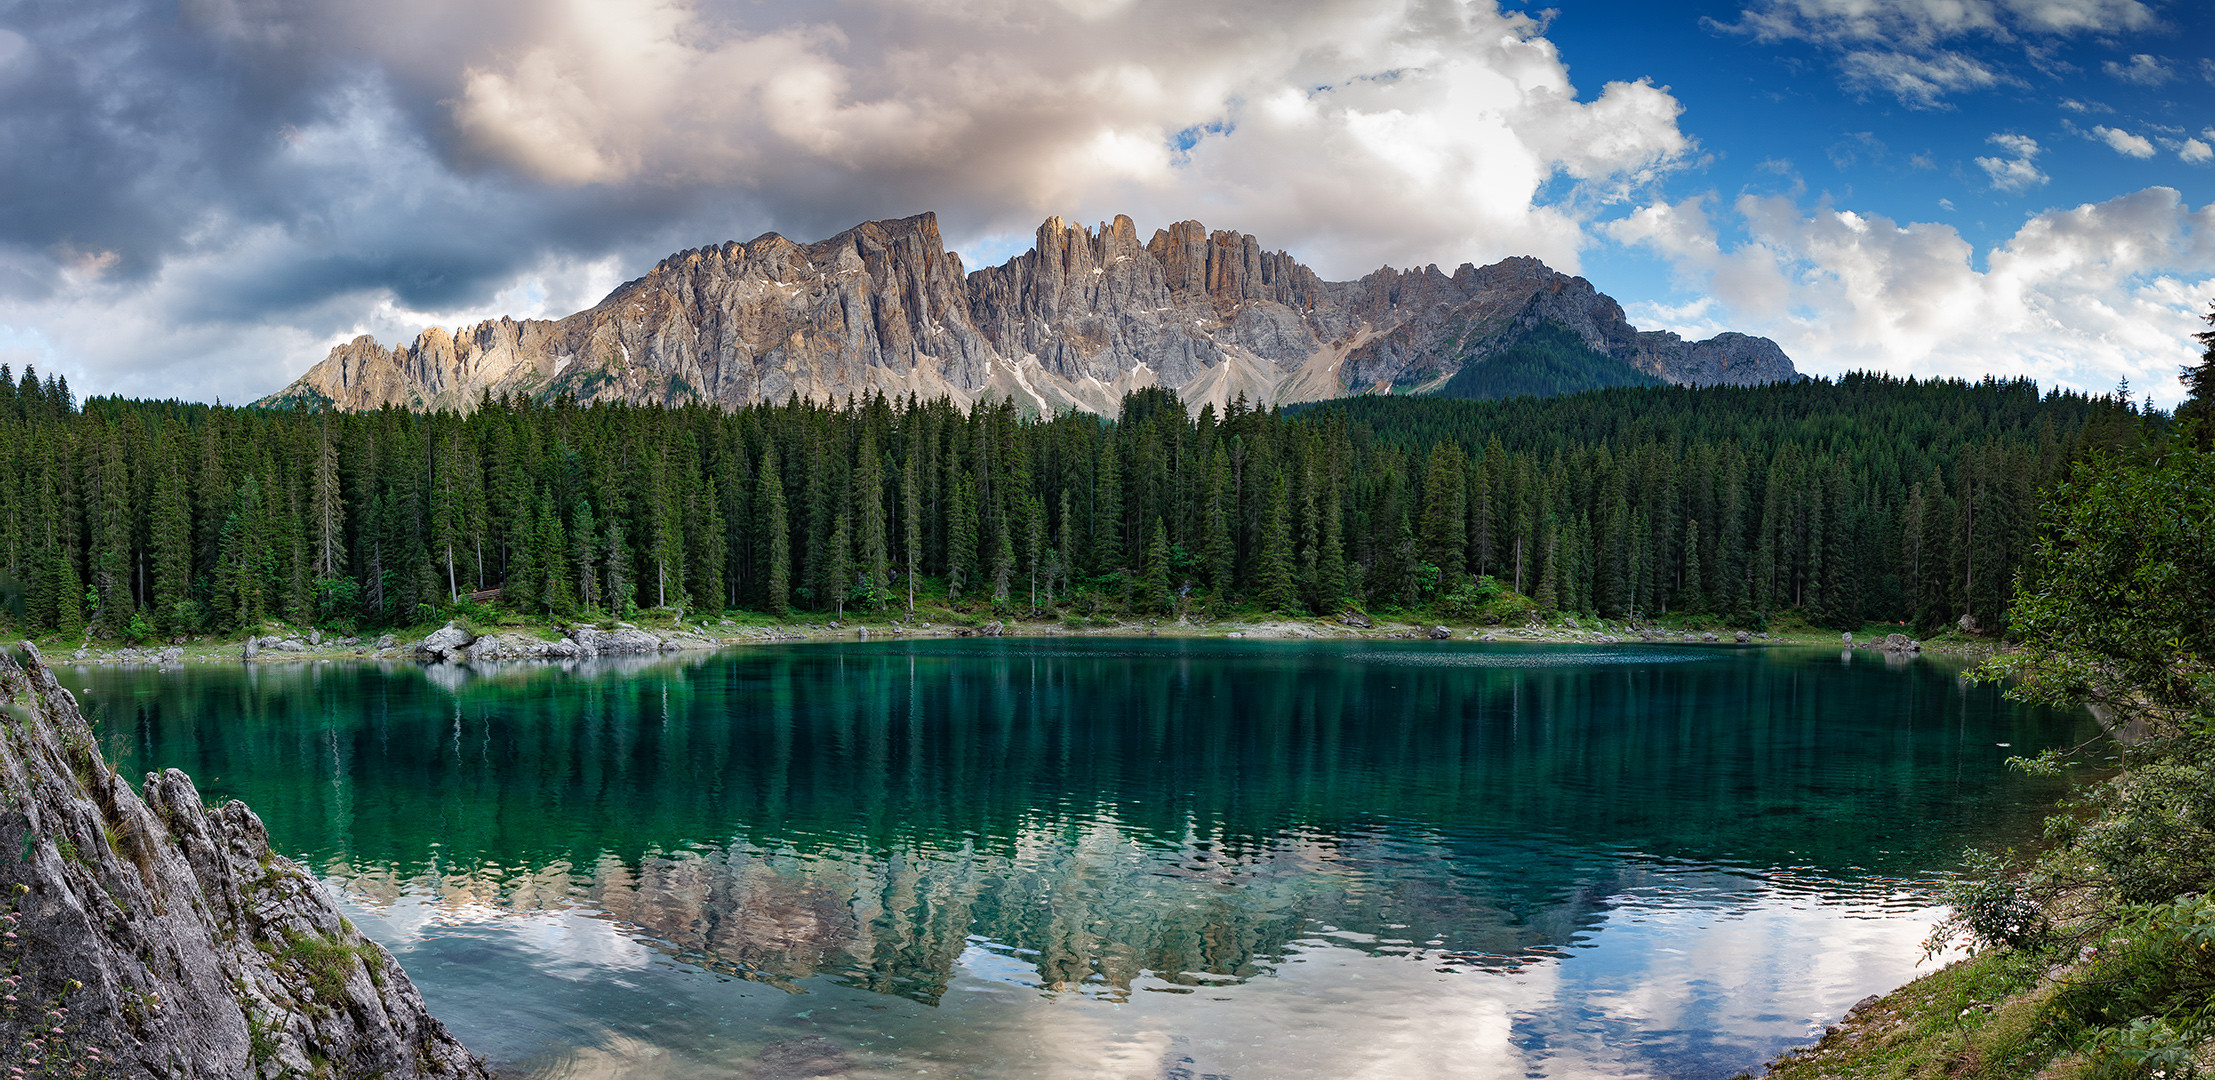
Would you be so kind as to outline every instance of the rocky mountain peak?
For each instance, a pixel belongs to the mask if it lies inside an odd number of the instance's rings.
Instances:
[[[969,270],[944,245],[935,213],[865,222],[822,241],[801,244],[775,233],[674,253],[588,310],[557,320],[496,320],[457,330],[428,329],[405,347],[386,349],[367,337],[346,343],[265,404],[468,409],[485,393],[664,403],[707,400],[733,406],[797,395],[828,401],[868,393],[951,397],[961,403],[1012,398],[1024,409],[1044,413],[1076,408],[1112,415],[1125,391],[1152,384],[1175,387],[1188,403],[1292,403],[1390,387],[1435,386],[1542,325],[1562,326],[1591,349],[1667,381],[1702,386],[1795,378],[1791,363],[1771,341],[1734,334],[1696,343],[1631,327],[1619,305],[1581,278],[1560,274],[1533,257],[1513,257],[1485,266],[1378,270],[1353,282],[1326,282],[1287,252],[1269,249],[1251,235],[1182,220],[1154,231],[1145,243],[1128,215],[1090,227],[1056,216],[1040,223],[1033,248],[998,266]]]

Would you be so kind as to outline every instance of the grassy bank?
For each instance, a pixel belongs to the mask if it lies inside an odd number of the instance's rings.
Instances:
[[[301,651],[259,649],[258,663],[345,658],[404,658],[423,637],[453,621],[475,634],[523,634],[552,641],[578,625],[635,629],[683,641],[687,647],[715,647],[833,639],[973,636],[993,632],[1006,636],[1172,636],[1307,639],[1430,639],[1441,626],[1452,640],[1540,643],[1793,646],[1843,645],[1842,630],[1811,626],[1794,611],[1747,626],[1713,615],[1673,615],[1635,621],[1568,614],[1538,616],[1512,593],[1483,608],[1347,611],[1326,615],[1290,615],[1253,606],[1189,605],[1154,614],[1137,614],[1094,603],[1068,602],[1033,610],[947,600],[941,588],[918,595],[916,607],[796,613],[780,618],[752,611],[706,613],[660,608],[637,610],[622,616],[585,615],[558,617],[520,613],[497,605],[466,602],[410,625],[359,629],[350,626],[300,627],[272,620],[250,634],[198,635],[168,642],[126,643],[50,634],[33,640],[56,662],[208,662],[241,660],[247,640],[277,638],[313,643]],[[1994,649],[1993,640],[1951,631],[1920,640],[1926,651],[1984,656]],[[1869,623],[1851,631],[1857,647],[1870,648],[1890,634],[1911,634],[1904,624]]]

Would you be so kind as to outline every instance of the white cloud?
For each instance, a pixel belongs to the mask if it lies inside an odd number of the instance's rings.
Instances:
[[[2215,149],[2211,149],[2210,143],[2196,138],[2186,138],[2178,148],[2178,154],[2181,160],[2190,164],[2204,164],[2215,159]]]
[[[389,0],[383,5],[187,0],[179,36],[195,61],[220,55],[220,85],[281,83],[281,138],[254,128],[255,156],[222,157],[224,200],[180,201],[181,237],[115,261],[97,236],[78,254],[0,239],[0,285],[30,282],[7,297],[0,343],[66,369],[82,391],[239,398],[270,392],[321,357],[329,340],[367,329],[389,343],[469,314],[531,313],[502,306],[517,296],[544,295],[540,311],[560,315],[598,300],[580,285],[605,265],[636,269],[675,248],[777,229],[810,240],[863,220],[937,210],[951,247],[1018,251],[1047,214],[1097,221],[1127,212],[1148,230],[1186,217],[1255,234],[1336,278],[1394,265],[1533,255],[1574,273],[1598,213],[1636,198],[1695,155],[1673,94],[1644,80],[1578,88],[1538,20],[1499,10],[1493,0],[1225,0],[1067,0],[847,0],[764,6],[739,0]],[[204,139],[174,151],[201,178],[219,149]],[[39,61],[0,36],[0,76]],[[134,151],[106,174],[165,157]],[[150,173],[143,190],[168,190],[170,173]]]
[[[2155,148],[2147,138],[2123,130],[2100,125],[2091,129],[2091,136],[2107,145],[2119,153],[2135,158],[2151,158],[2155,153]]]
[[[2081,114],[2097,113],[2112,114],[2115,110],[2107,105],[2095,102],[2086,102],[2071,98],[2063,98],[2059,103],[2065,110]]]
[[[1904,103],[1919,108],[1943,108],[1946,95],[1963,91],[1988,89],[2002,85],[2024,85],[2022,81],[1963,53],[1943,50],[1924,55],[1878,50],[1854,50],[1841,57],[1842,79],[1850,89],[1887,91]]]
[[[2033,160],[2041,151],[2039,144],[2030,137],[2007,133],[1990,135],[1988,141],[2001,147],[2009,155],[2004,157],[1979,156],[1974,160],[1987,174],[1996,190],[2018,193],[2048,182],[2049,176],[2034,165]]]
[[[1577,209],[1539,204],[1539,189],[1558,174],[1576,181],[1573,206],[1617,201],[1679,162],[1691,147],[1675,123],[1681,107],[1667,91],[1644,82],[1611,83],[1582,101],[1538,22],[1479,3],[1413,0],[1377,6],[1310,0],[1207,6],[1161,0],[1067,10],[1012,1],[884,6],[876,36],[797,21],[760,29],[733,24],[718,10],[674,0],[585,0],[548,12],[520,38],[469,56],[450,106],[454,130],[475,155],[554,185],[736,182],[755,189],[893,190],[879,205],[941,209],[955,232],[1025,230],[1050,211],[1085,219],[1127,212],[1155,223],[1198,213],[1309,251],[1327,273],[1369,269],[1383,252],[1453,259],[1529,252],[1573,268],[1583,237]]]
[[[1672,258],[1681,272],[1707,281],[1732,327],[1776,338],[1803,370],[1828,374],[1863,368],[1926,376],[2030,375],[2045,384],[2099,391],[2124,375],[2166,401],[2180,396],[2174,373],[2196,354],[2189,336],[2201,329],[2199,314],[2215,290],[2215,203],[2193,210],[2174,189],[2155,187],[2109,200],[2035,215],[2004,244],[1980,253],[1951,227],[1826,208],[1808,210],[1784,198],[1742,197],[1733,208],[1748,237],[1733,248],[1721,244],[1708,222],[1667,203],[1646,207],[1618,237]]]
[[[2102,68],[2113,78],[2143,86],[2157,86],[2174,78],[2174,72],[2164,60],[2148,54],[2133,54],[2125,64],[2111,60],[2103,62]]]
[[[1995,44],[2019,47],[2035,67],[2046,49],[2039,40],[2091,33],[2104,35],[2147,28],[2157,21],[2153,9],[2139,0],[1756,0],[1731,23],[1709,20],[1709,26],[1764,42],[1803,41],[1830,49],[1837,53],[1842,81],[1851,89],[1888,91],[1913,108],[1940,108],[1947,94],[2025,84],[2020,78],[1962,51],[1965,46]]]
[[[2016,33],[2070,34],[2140,29],[2154,22],[2153,10],[2138,0],[1766,0],[1744,10],[1732,29],[1769,40],[1802,40],[1818,42],[1866,42],[1902,46],[1923,46],[1952,37],[1987,36],[2004,39]]]

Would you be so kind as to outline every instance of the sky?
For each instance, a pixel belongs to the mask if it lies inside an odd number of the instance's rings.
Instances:
[[[473,0],[0,0],[0,362],[66,376],[77,394],[244,402],[274,391],[357,333],[402,343],[427,326],[580,311],[672,251],[774,232],[812,241],[863,221],[931,211],[971,268],[1020,253],[1048,214],[1092,223],[1129,213],[1143,234],[1183,218],[1250,233],[1338,280],[1377,269],[1534,255],[1619,299],[1635,324],[1703,337],[1726,329],[1774,337],[1805,373],[1875,370],[1922,377],[2030,376],[2047,386],[2175,400],[2215,289],[2215,12],[2204,0],[1558,0]]]

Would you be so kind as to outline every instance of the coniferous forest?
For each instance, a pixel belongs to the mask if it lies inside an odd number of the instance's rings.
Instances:
[[[1754,627],[1786,611],[1832,628],[1880,621],[1998,628],[2039,517],[2039,492],[2093,447],[2136,442],[2162,418],[2117,395],[2042,394],[2030,381],[1926,382],[1868,375],[1748,388],[1620,387],[1545,399],[1355,398],[1292,410],[1188,410],[1167,390],[1132,393],[1114,422],[1081,413],[1031,420],[1006,402],[965,412],[946,401],[869,399],[834,407],[797,401],[735,410],[487,400],[469,414],[271,410],[109,398],[74,404],[66,383],[29,373],[0,379],[0,601],[21,630],[136,642],[254,628],[267,619],[359,628],[415,624],[481,602],[557,619],[651,608],[838,614],[905,609],[914,589],[971,611],[1336,613],[1346,606],[1476,618],[1507,596],[1529,610],[1626,618],[1702,615]]]

